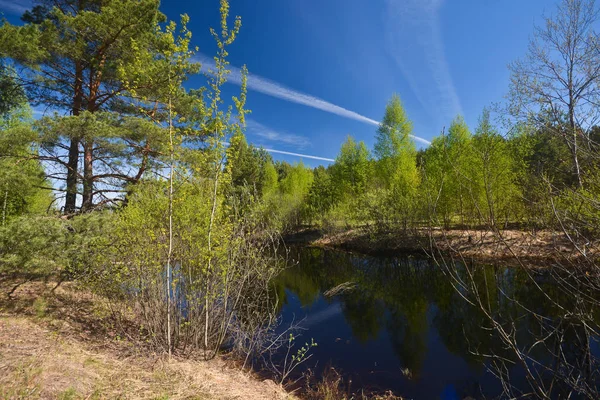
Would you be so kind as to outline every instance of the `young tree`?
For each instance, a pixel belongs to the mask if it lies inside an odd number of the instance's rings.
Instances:
[[[509,222],[511,214],[515,216],[520,204],[521,195],[518,189],[516,164],[508,141],[498,133],[491,123],[489,111],[484,109],[473,139],[473,146],[474,156],[472,160],[472,167],[473,173],[469,193],[480,217],[490,226],[496,229],[500,227],[500,222]]]
[[[421,155],[420,162],[422,178],[422,197],[426,200],[423,206],[422,214],[435,226],[439,225],[437,220],[441,219],[445,228],[449,228],[452,218],[452,214],[453,206],[449,190],[450,182],[450,169],[448,168],[447,147],[447,138],[444,134],[434,138],[428,148],[424,150]]]
[[[285,177],[280,182],[281,203],[280,208],[282,214],[283,228],[292,228],[297,226],[301,223],[306,204],[306,201],[314,178],[312,170],[304,166],[302,162],[292,165]]]
[[[110,246],[108,258],[101,259],[97,270],[101,278],[96,282],[101,290],[118,293],[133,301],[153,344],[162,349],[203,350],[206,358],[213,357],[226,340],[233,340],[232,326],[238,326],[240,337],[251,333],[242,331],[250,326],[267,327],[262,315],[269,310],[271,296],[269,282],[279,264],[266,260],[256,226],[248,224],[249,216],[234,212],[235,204],[230,200],[236,157],[236,147],[227,148],[224,143],[241,138],[245,111],[245,72],[242,78],[241,96],[233,98],[231,107],[224,106],[221,90],[228,76],[227,50],[239,32],[241,21],[237,18],[232,30],[228,24],[229,3],[221,0],[221,33],[211,30],[218,46],[215,70],[207,72],[208,86],[190,95],[198,102],[191,107],[195,112],[180,115],[179,105],[193,100],[180,88],[180,75],[170,75],[173,87],[165,87],[159,96],[148,99],[159,103],[160,126],[173,144],[169,146],[172,150],[164,154],[162,172],[169,171],[169,177],[157,179],[145,178],[133,186],[127,206],[119,210],[115,233],[115,246]],[[162,53],[172,72],[177,70],[180,55],[185,59],[185,50]],[[124,287],[133,289],[123,294]]]
[[[412,123],[408,118],[398,95],[394,95],[387,104],[384,116],[377,133],[374,151],[377,160],[376,167],[376,175],[381,185],[388,193],[392,211],[400,214],[406,228],[412,202],[412,198],[416,192],[419,182],[419,175],[416,164],[416,158],[417,152],[414,142],[411,138],[412,130]]]
[[[262,196],[265,197],[278,191],[278,174],[276,169],[272,161],[272,159],[268,158],[264,166],[263,172],[264,180],[262,191]]]
[[[371,167],[369,151],[363,141],[357,143],[352,136],[348,136],[346,140],[341,147],[340,152],[331,168],[332,177],[336,187],[340,201],[345,201],[349,199],[356,199],[364,195],[371,177]]]
[[[532,120],[540,127],[552,127],[555,134],[563,138],[570,150],[573,164],[573,173],[580,188],[583,184],[580,160],[580,141],[589,136],[582,133],[591,128],[598,120],[600,112],[597,106],[600,100],[600,87],[597,83],[600,78],[600,36],[593,30],[599,16],[599,11],[594,0],[561,0],[556,15],[546,18],[542,27],[536,27],[526,57],[510,65],[511,77],[509,96],[509,113],[521,120]],[[586,140],[589,148],[590,141]]]
[[[472,135],[462,116],[457,116],[451,123],[447,134],[436,137],[425,151],[423,159],[423,165],[424,183],[422,188],[428,200],[428,217],[439,218],[448,229],[456,217],[460,217],[460,222],[464,223],[466,218],[474,209],[470,194],[472,190],[473,170],[473,154]]]
[[[315,221],[322,221],[324,215],[333,207],[337,200],[332,174],[329,169],[321,165],[313,170],[314,179],[308,194],[307,200],[308,216],[309,222]]]

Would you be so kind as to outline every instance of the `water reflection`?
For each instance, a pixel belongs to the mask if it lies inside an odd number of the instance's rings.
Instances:
[[[443,398],[449,393],[455,393],[459,398],[500,394],[500,383],[486,369],[486,354],[500,355],[510,360],[513,356],[489,328],[489,322],[477,307],[470,306],[453,287],[449,278],[439,268],[427,260],[411,258],[380,259],[315,248],[296,248],[290,255],[290,263],[296,265],[286,270],[277,280],[276,288],[282,301],[280,311],[285,321],[304,319],[305,336],[314,338],[319,344],[314,357],[323,366],[330,362],[354,380],[354,385],[384,390],[391,389],[405,396],[415,398]],[[547,317],[549,323],[560,316],[559,310],[532,283],[522,270],[496,267],[484,267],[474,277],[476,285],[492,312],[502,320],[514,325],[521,344],[531,346],[536,340],[535,332],[540,330],[540,321],[524,309],[533,310]],[[565,294],[556,289],[547,275],[540,274],[535,280],[555,299]],[[516,364],[511,369],[512,383],[518,387],[526,384],[524,375]],[[572,356],[577,358],[577,328],[570,327],[564,331],[573,346]],[[324,296],[324,292],[345,283],[352,288],[330,297]],[[553,359],[541,345],[535,359],[550,363]],[[519,307],[506,297],[517,299],[526,307]]]

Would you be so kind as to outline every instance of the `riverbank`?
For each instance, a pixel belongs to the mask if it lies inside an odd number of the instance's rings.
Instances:
[[[9,298],[7,294],[17,283],[6,279],[0,286],[0,399],[92,399],[115,398],[140,399],[295,399],[273,382],[242,372],[232,364],[221,358],[208,361],[196,361],[174,357],[169,360],[165,355],[151,353],[142,346],[120,336],[104,302],[90,294],[77,290],[72,283],[64,283],[53,292],[54,283],[29,282],[18,287]]]
[[[420,229],[407,233],[396,231],[388,232],[374,231],[363,228],[350,229],[330,234],[313,228],[305,228],[284,236],[284,241],[288,244],[298,244],[337,249],[375,256],[394,256],[407,254],[428,256],[432,254],[459,257],[469,260],[488,263],[500,262],[511,265],[545,266],[552,262],[572,262],[585,258],[597,261],[600,255],[600,241],[589,243],[577,243],[561,232],[542,231],[532,232],[517,230],[507,230],[496,232],[481,230],[456,229],[448,230],[436,229],[430,230]]]

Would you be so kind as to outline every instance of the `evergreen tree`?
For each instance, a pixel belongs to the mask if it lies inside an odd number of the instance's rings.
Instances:
[[[54,164],[53,180],[65,181],[65,213],[75,212],[81,181],[82,209],[91,209],[94,205],[94,197],[101,191],[115,191],[114,185],[120,186],[138,180],[145,172],[149,157],[158,151],[150,137],[144,137],[145,127],[138,129],[134,135],[103,136],[103,124],[113,124],[125,115],[143,116],[150,120],[155,117],[156,109],[146,110],[138,103],[151,97],[152,92],[167,86],[170,75],[164,68],[169,68],[158,54],[164,46],[169,46],[169,33],[159,29],[159,24],[165,22],[165,16],[158,11],[159,2],[155,0],[100,1],[96,0],[78,1],[62,0],[44,2],[24,15],[25,26],[3,25],[0,29],[0,53],[22,67],[21,81],[34,105],[41,104],[62,112],[69,112],[73,118],[82,116],[82,122],[66,121],[72,130],[42,131],[40,141],[51,145],[44,156],[45,162]],[[92,118],[87,114],[119,110],[119,117],[107,117],[109,121],[103,120],[107,114]],[[122,151],[126,147],[130,149],[125,154],[108,156],[108,160],[102,157],[115,150]],[[54,141],[46,141],[48,135],[56,137]],[[132,159],[139,168],[130,168]],[[127,162],[129,168],[118,168]],[[186,65],[185,70],[194,70]]]
[[[30,140],[33,135],[30,128],[31,120],[31,111],[23,91],[16,83],[15,73],[9,68],[1,67],[0,84],[0,205],[2,210],[1,223],[3,227],[11,218],[28,213],[44,213],[49,210],[53,200],[50,190],[51,184],[46,181],[43,168],[39,160],[29,156],[37,150],[32,145]]]

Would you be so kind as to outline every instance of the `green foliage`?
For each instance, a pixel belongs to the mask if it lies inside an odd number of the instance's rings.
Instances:
[[[290,167],[285,176],[279,181],[279,196],[278,200],[279,205],[278,209],[281,226],[285,229],[299,225],[304,217],[306,201],[314,179],[313,171],[300,162]]]
[[[383,119],[377,132],[374,154],[377,160],[377,175],[385,188],[404,193],[414,193],[419,180],[416,165],[416,146],[411,138],[412,132],[412,123],[408,118],[399,97],[395,94],[387,105]]]
[[[416,147],[411,137],[412,133],[412,124],[406,114],[399,97],[395,94],[387,105],[384,116],[377,133],[374,151],[377,160],[376,167],[376,175],[381,185],[386,191],[386,197],[391,207],[390,212],[382,222],[393,223],[400,221],[406,229],[412,210],[413,198],[416,193],[419,183],[419,175],[416,164]]]
[[[67,260],[68,240],[68,232],[65,222],[54,217],[33,217],[25,216],[14,218],[0,228],[0,268],[3,273],[19,273],[49,275],[64,269]]]
[[[5,119],[13,110],[22,106],[27,100],[23,88],[17,83],[15,70],[0,61],[0,116]]]
[[[271,159],[267,159],[264,165],[264,169],[263,173],[264,177],[263,189],[262,193],[264,197],[274,193],[278,190],[278,174],[273,163]]]
[[[339,198],[343,199],[354,198],[363,195],[366,191],[370,180],[372,176],[370,154],[364,142],[356,143],[352,137],[348,136],[347,140],[342,145],[339,154],[331,169],[331,174],[336,186],[335,189]]]
[[[327,169],[323,166],[319,166],[313,170],[314,179],[308,194],[307,202],[307,221],[310,223],[321,223],[323,218],[338,201],[339,194],[336,191],[333,182],[331,168]]]
[[[227,167],[231,174],[231,179],[234,190],[240,193],[245,188],[254,195],[261,196],[266,192],[270,191],[277,179],[276,173],[273,167],[272,157],[264,150],[260,149],[248,144],[244,135],[240,132],[235,134],[230,140],[230,145],[227,154]],[[267,164],[271,165],[268,168]]]
[[[489,112],[485,109],[479,122],[473,141],[473,147],[474,155],[472,167],[474,172],[472,182],[471,196],[474,202],[477,212],[484,222],[494,226],[501,226],[501,223],[516,220],[514,212],[519,210],[518,206],[521,196],[517,183],[516,165],[508,141],[499,134],[491,124]]]
[[[472,136],[463,118],[458,116],[451,124],[447,134],[435,138],[430,146],[423,155],[423,170],[424,178],[423,191],[428,201],[426,203],[429,208],[426,212],[427,215],[441,220],[447,228],[450,224],[454,216],[458,215],[463,218],[470,202],[469,191],[473,168],[473,157]]]
[[[239,17],[229,27],[229,2],[220,0],[220,29],[211,31],[217,46],[214,71],[205,71],[207,86],[187,91],[182,85],[200,67],[191,61],[189,18],[183,15],[179,24],[165,19],[156,0],[84,1],[59,0],[51,10],[42,4],[24,16],[24,26],[0,25],[0,52],[23,71],[18,77],[8,66],[0,65],[0,204],[3,210],[0,231],[0,273],[72,277],[112,300],[121,300],[155,348],[185,352],[201,349],[211,358],[227,340],[247,354],[256,354],[256,336],[270,329],[274,320],[275,300],[271,281],[282,265],[271,256],[276,235],[309,224],[332,230],[363,227],[393,231],[424,227],[484,226],[497,229],[525,221],[531,226],[561,229],[574,235],[600,235],[600,174],[597,169],[599,128],[565,131],[565,118],[551,119],[532,114],[503,137],[491,123],[489,111],[485,110],[473,135],[461,116],[454,118],[446,134],[434,138],[430,146],[418,153],[412,137],[413,126],[397,94],[389,100],[371,153],[365,143],[348,136],[332,166],[310,169],[302,163],[275,162],[268,153],[247,143],[245,132],[247,68],[242,68],[240,94],[226,101],[221,94],[229,74],[228,50],[241,30]],[[425,348],[417,333],[426,328],[427,303],[421,298],[400,304],[395,311],[406,319],[405,337],[394,337],[394,346],[410,369],[418,369],[424,360],[410,351]],[[383,310],[379,303],[349,296],[347,316],[361,341],[377,336]],[[558,132],[571,132],[588,144],[586,152],[579,151],[583,174],[574,173],[573,148]],[[70,112],[32,122],[25,94],[35,103]],[[283,376],[310,357],[313,341],[292,352]],[[49,216],[54,199],[49,188],[65,197],[65,218]],[[305,277],[295,283],[304,287],[303,301],[319,293],[313,282]],[[35,307],[41,316],[45,311],[42,299]],[[287,349],[292,349],[295,338],[290,336]],[[87,213],[76,214],[76,203]],[[409,284],[404,292],[419,286]],[[402,332],[402,325],[391,330]]]
[[[44,276],[65,274],[71,277],[81,277],[94,272],[91,268],[94,258],[103,253],[110,245],[112,232],[111,228],[113,224],[111,212],[97,212],[67,220],[53,216],[47,216],[27,215],[13,218],[0,228],[0,272],[7,273],[30,274]]]
[[[48,212],[53,200],[50,190],[51,185],[47,182],[41,162],[35,157],[36,149],[31,143],[31,139],[34,135],[29,125],[31,111],[27,105],[12,106],[11,111],[4,115],[0,120],[0,201],[1,217],[0,224],[4,225],[12,218],[27,214],[40,214]]]
[[[224,107],[220,89],[228,77],[227,47],[231,45],[241,26],[238,18],[232,30],[227,28],[228,3],[221,1],[221,34],[211,31],[217,43],[216,69],[208,74],[208,87],[188,94],[181,87],[185,75],[176,71],[185,64],[188,35],[183,33],[183,45],[172,41],[175,25],[168,25],[165,31],[170,45],[157,51],[168,73],[168,83],[162,90],[154,92],[146,100],[155,102],[157,113],[154,117],[156,140],[163,143],[164,153],[157,161],[156,172],[168,171],[168,178],[147,178],[138,180],[129,185],[126,207],[114,211],[109,246],[97,242],[95,248],[103,251],[87,251],[90,268],[77,270],[90,287],[110,298],[123,300],[132,307],[151,344],[167,351],[204,349],[206,358],[214,356],[225,340],[233,340],[233,330],[249,334],[246,330],[264,325],[263,314],[268,317],[271,299],[267,283],[279,266],[267,259],[262,237],[257,235],[262,226],[255,216],[263,203],[260,199],[284,194],[296,202],[298,210],[310,185],[311,171],[301,166],[292,168],[288,177],[279,184],[270,158],[265,152],[248,147],[242,132],[244,122],[246,90],[244,72],[240,96],[232,99],[233,106]],[[82,115],[97,120],[101,113]],[[228,142],[232,145],[227,149],[223,142]]]
[[[6,23],[0,27],[0,53],[21,66],[20,78],[34,104],[41,104],[54,109],[70,111],[71,117],[47,119],[35,125],[37,136],[34,141],[42,151],[39,155],[49,167],[52,179],[65,181],[65,213],[70,214],[76,211],[77,196],[82,195],[81,210],[86,211],[114,201],[114,193],[124,193],[126,186],[136,182],[154,166],[157,156],[164,151],[164,141],[157,140],[156,129],[151,127],[153,122],[164,120],[165,109],[158,104],[176,81],[177,92],[185,92],[180,83],[189,75],[198,71],[198,66],[188,61],[193,53],[189,49],[191,34],[186,26],[189,18],[182,15],[180,26],[167,20],[158,10],[159,2],[155,0],[99,1],[73,2],[62,0],[52,3],[52,8],[40,5],[24,16],[25,26],[14,26]],[[181,108],[190,108],[190,101],[182,101]],[[64,151],[68,151],[68,161],[64,160]]]
[[[580,188],[572,188],[564,190],[555,196],[549,195],[553,213],[551,221],[559,224],[556,228],[565,230],[571,234],[577,236],[582,235],[588,237],[597,237],[600,233],[600,209],[599,205],[600,193],[600,171],[596,170],[592,172],[588,172],[584,182],[584,187]]]

